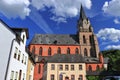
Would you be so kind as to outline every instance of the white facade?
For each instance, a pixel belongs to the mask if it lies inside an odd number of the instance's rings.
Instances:
[[[13,42],[15,38],[15,34],[6,26],[8,25],[5,25],[1,20],[0,22],[0,38],[1,36],[0,41],[0,55],[1,53],[0,58],[0,70],[1,68],[0,73],[0,80],[5,80],[6,71],[7,69],[9,56],[11,49],[12,42]]]
[[[3,21],[0,21],[0,38],[1,36],[0,41],[0,50],[1,48],[0,52],[1,56],[0,54],[0,69],[1,67],[0,74],[0,80],[26,80],[27,67],[28,61],[28,54],[25,49],[27,37],[26,34],[27,36],[25,29],[19,28],[20,29],[15,28],[20,32],[17,33],[19,33],[17,36],[16,34],[13,30],[6,25]],[[19,39],[18,40],[18,35],[19,35]]]
[[[28,59],[28,55],[26,51],[25,50],[26,41],[27,37],[26,39],[26,34],[24,30],[21,34],[21,36],[20,36],[22,40],[21,40],[19,44],[16,40],[15,40],[12,47],[11,57],[10,58],[9,67],[7,75],[7,80],[20,80],[18,79],[22,80],[26,80],[27,67]]]

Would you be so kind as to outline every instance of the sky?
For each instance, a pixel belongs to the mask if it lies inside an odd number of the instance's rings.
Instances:
[[[96,35],[98,39],[100,50],[115,49],[120,49],[120,0],[0,0],[0,19],[2,20],[11,27],[24,27],[29,29],[29,40],[27,41],[27,45],[28,45],[35,33],[36,34],[76,34],[77,30],[77,20],[79,19],[80,9],[81,3],[83,7],[87,17],[88,17],[94,30],[94,32]]]

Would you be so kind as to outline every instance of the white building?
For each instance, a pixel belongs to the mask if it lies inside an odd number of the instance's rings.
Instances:
[[[28,54],[25,49],[26,43],[26,41],[28,37],[28,30],[25,28],[11,28],[6,25],[3,21],[0,21],[0,35],[2,38],[0,40],[0,46],[1,44],[0,49],[1,47],[0,53],[3,55],[0,55],[0,64],[1,62],[0,66],[1,70],[0,71],[0,79],[3,80],[26,80],[27,62],[28,64]]]
[[[0,19],[0,38],[1,36],[0,41],[0,55],[1,53],[0,58],[0,70],[1,68],[0,73],[0,78],[1,80],[5,80],[7,70],[8,66],[8,64],[11,52],[12,45],[16,38],[16,36],[14,32],[7,26],[9,25],[7,25],[2,21]]]

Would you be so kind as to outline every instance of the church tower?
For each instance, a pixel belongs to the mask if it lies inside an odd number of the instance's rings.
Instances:
[[[83,8],[81,4],[80,15],[80,19],[79,17],[77,28],[78,28],[77,31],[78,29],[77,33],[79,38],[80,50],[81,48],[80,52],[81,51],[80,53],[85,57],[93,57],[98,58],[99,50],[97,38],[93,31],[93,29],[88,18],[86,16]]]

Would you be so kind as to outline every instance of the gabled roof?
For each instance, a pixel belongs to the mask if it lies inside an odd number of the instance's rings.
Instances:
[[[68,44],[77,45],[79,44],[78,40],[79,42],[77,35],[70,35],[64,34],[66,35],[60,34],[35,34],[35,35],[30,43],[31,44]]]
[[[53,63],[84,63],[85,61],[83,57],[81,56],[83,55],[77,54],[56,54],[52,56],[48,61],[48,62]]]
[[[21,36],[21,32],[24,30],[26,32],[27,40],[29,37],[28,28],[11,28],[12,30],[20,36]]]

